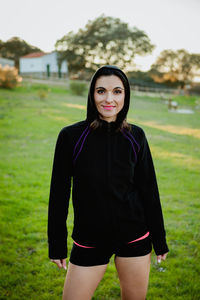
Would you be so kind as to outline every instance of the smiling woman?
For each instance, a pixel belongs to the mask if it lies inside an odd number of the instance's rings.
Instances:
[[[70,257],[63,293],[63,299],[90,300],[93,295],[106,270],[109,261],[113,254],[116,267],[120,281],[122,299],[145,299],[147,291],[151,258],[152,244],[156,253],[158,262],[165,259],[169,250],[166,242],[164,224],[156,178],[151,154],[145,134],[141,128],[126,121],[130,100],[130,88],[128,80],[123,71],[114,66],[104,66],[97,70],[92,79],[89,88],[86,119],[62,128],[59,134],[56,145],[53,167],[49,202],[48,225],[49,258],[61,268],[66,268],[67,246],[67,230],[66,225],[71,187],[71,178],[73,177],[72,199],[74,211],[74,225],[72,235],[74,241]]]
[[[97,79],[95,86],[94,96],[95,104],[99,113],[101,119],[103,119],[109,122],[111,121],[115,121],[117,117],[117,115],[121,110],[123,108],[125,95],[124,86],[120,78],[114,75],[110,75],[112,76],[102,76]]]

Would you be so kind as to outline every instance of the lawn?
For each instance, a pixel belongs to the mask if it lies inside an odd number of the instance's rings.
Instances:
[[[0,299],[27,299],[54,300],[62,298],[62,292],[66,271],[60,270],[48,259],[47,236],[47,215],[50,180],[55,143],[60,129],[69,124],[85,119],[86,111],[87,96],[74,96],[64,87],[53,87],[27,84],[13,90],[0,90],[0,137],[1,141],[0,156],[0,249]],[[128,117],[128,121],[142,127],[145,131],[153,154],[160,192],[168,243],[170,250],[167,260],[159,265],[155,263],[156,257],[153,252],[147,300],[167,299],[194,300],[200,299],[200,150],[200,111],[196,110],[194,114],[178,114],[169,112],[164,101],[158,97],[137,96],[133,93]],[[104,277],[97,289],[93,298],[100,300],[120,300],[120,293],[119,282],[112,257]],[[194,107],[195,97],[178,96],[179,107]],[[69,233],[68,247],[70,252],[72,245],[71,235],[73,222],[73,215],[72,206],[70,200],[70,210],[67,222]],[[40,100],[41,90],[46,97]]]

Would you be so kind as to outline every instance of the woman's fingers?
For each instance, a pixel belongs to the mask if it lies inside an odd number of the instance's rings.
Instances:
[[[167,256],[167,253],[166,253],[162,255],[162,259],[165,260]]]
[[[61,259],[62,267],[66,270],[67,269],[66,264],[66,259]]]
[[[161,263],[161,255],[158,255],[157,258],[157,263]]]
[[[60,269],[63,267],[66,271],[66,259],[51,259],[52,262],[56,264],[57,264],[57,265],[59,268]]]
[[[51,261],[56,264],[58,264],[56,265],[60,268],[62,268],[61,260],[59,259],[51,259]]]
[[[161,260],[165,260],[167,256],[168,253],[166,253],[162,255],[158,255],[157,258],[157,263],[161,263]]]

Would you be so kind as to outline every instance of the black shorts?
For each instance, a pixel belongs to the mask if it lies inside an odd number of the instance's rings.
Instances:
[[[73,245],[69,261],[73,264],[81,266],[91,266],[108,264],[110,259],[113,254],[115,254],[115,258],[116,256],[123,257],[134,257],[143,256],[149,254],[152,250],[152,244],[150,236],[146,238],[132,243],[126,243],[119,247],[106,246],[106,245],[98,247],[92,248],[86,248],[76,245],[78,244],[73,243]]]

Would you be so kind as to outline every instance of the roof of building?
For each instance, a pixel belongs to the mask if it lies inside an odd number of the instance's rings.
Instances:
[[[35,58],[43,56],[48,54],[50,53],[40,52],[34,52],[32,53],[31,53],[21,57],[22,58]]]

